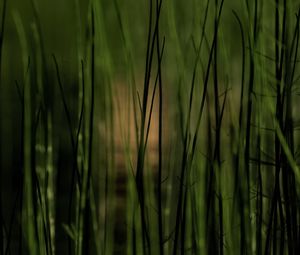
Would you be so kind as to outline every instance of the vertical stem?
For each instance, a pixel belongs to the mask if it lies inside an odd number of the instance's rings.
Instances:
[[[1,88],[1,80],[2,74],[1,76],[2,68],[2,54],[4,35],[5,20],[6,14],[6,8],[7,0],[5,0],[3,1],[1,17],[2,17],[1,23],[0,38],[0,90]],[[3,242],[4,238],[4,232],[3,234],[4,228],[4,222],[2,208],[3,208],[2,203],[2,188],[0,188],[0,252],[4,251],[4,246]],[[2,174],[1,163],[3,162],[0,162],[0,179],[2,180]]]
[[[163,204],[162,197],[162,143],[162,138],[163,116],[163,112],[162,114],[163,106],[163,95],[162,82],[161,61],[160,39],[159,32],[159,25],[156,31],[157,31],[157,48],[158,70],[158,74],[159,96],[159,126],[158,151],[159,155],[158,176],[158,216],[159,238],[159,250],[161,255],[165,254],[164,253],[163,227],[163,221],[162,202]],[[162,1],[163,0],[157,1],[159,0],[156,0],[156,15],[159,16],[159,5],[161,5]],[[164,41],[163,43],[163,48],[164,46]]]
[[[95,94],[95,26],[94,7],[92,3],[91,10],[91,71],[91,88],[90,101],[91,99],[90,108],[89,122],[88,153],[88,163],[87,172],[86,189],[82,191],[85,192],[84,216],[84,228],[83,239],[82,254],[90,254],[90,224],[91,224],[90,219],[90,202],[91,204],[90,197],[91,188],[92,168],[92,163],[93,141],[94,114],[95,97],[94,92]]]

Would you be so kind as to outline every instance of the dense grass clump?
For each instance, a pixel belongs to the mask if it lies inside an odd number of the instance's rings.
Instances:
[[[160,0],[137,1],[73,0],[44,3],[34,0],[27,0],[19,4],[13,1],[3,0],[0,4],[0,133],[1,140],[0,161],[0,254],[143,254],[147,255],[156,254],[297,254],[300,249],[300,224],[299,117],[298,109],[299,83],[298,51],[299,45],[300,2],[289,0],[243,1],[233,0],[180,1]]]

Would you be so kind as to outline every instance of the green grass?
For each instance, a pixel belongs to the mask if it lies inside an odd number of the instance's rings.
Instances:
[[[3,0],[0,7],[0,134],[1,138],[0,177],[0,254],[162,254],[296,254],[299,249],[299,180],[299,115],[298,111],[299,83],[298,53],[299,41],[299,1],[286,0],[244,1],[209,0],[203,1],[189,0],[185,2],[165,0],[133,1],[119,1],[92,0],[85,3],[77,0],[45,4],[32,0],[25,7],[10,1]]]

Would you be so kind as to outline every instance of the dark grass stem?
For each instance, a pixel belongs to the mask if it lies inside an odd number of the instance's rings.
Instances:
[[[141,220],[142,231],[143,249],[144,254],[151,254],[151,249],[149,231],[147,225],[147,214],[145,205],[145,201],[144,174],[144,166],[145,150],[147,145],[148,127],[146,130],[146,134],[145,133],[148,97],[149,93],[150,80],[152,67],[152,63],[154,55],[154,48],[158,35],[159,24],[159,20],[161,9],[162,1],[157,2],[157,9],[155,13],[155,24],[153,33],[152,28],[153,4],[151,0],[149,8],[149,25],[147,46],[146,59],[146,65],[144,86],[142,106],[142,112],[140,130],[141,130],[140,134],[138,150],[138,154],[136,176],[136,184],[139,202],[140,206]],[[148,121],[148,126],[150,125],[152,108],[150,105],[150,115]],[[161,60],[157,61],[161,63]],[[155,94],[155,90],[153,96],[153,98]],[[146,138],[144,136],[146,135]]]
[[[89,122],[88,153],[88,164],[87,171],[86,190],[82,191],[85,192],[84,211],[84,222],[82,254],[90,254],[91,250],[90,243],[91,222],[90,217],[90,203],[91,203],[89,194],[91,190],[92,168],[92,162],[93,140],[94,120],[95,98],[95,24],[94,9],[94,5],[91,8],[91,65],[91,91],[90,98],[91,102],[90,103]]]
[[[189,141],[188,143],[188,138],[190,123],[189,116],[187,120],[185,133],[184,140],[182,157],[180,174],[179,181],[180,179],[176,214],[175,233],[173,249],[173,255],[176,255],[178,251],[178,243],[180,230],[185,231],[181,228],[182,220],[182,216],[184,192],[184,186],[186,178],[187,167],[192,165],[192,161],[194,156],[196,147],[198,134],[202,117],[205,102],[210,74],[210,70],[213,59],[213,53],[215,48],[216,38],[223,6],[224,0],[222,0],[219,9],[217,13],[217,20],[213,39],[208,60],[203,87],[202,97],[200,105],[200,109],[197,120],[196,125],[196,129],[193,136],[193,141],[192,145],[190,158],[188,159],[189,150],[188,147]],[[190,96],[190,108],[189,112],[191,111],[193,94],[195,78],[195,72],[194,72],[191,89]],[[196,69],[197,61],[194,66],[194,70]]]
[[[5,28],[6,14],[7,4],[7,0],[3,0],[2,7],[1,17],[0,38],[0,76],[1,78],[2,64],[2,56],[3,46],[4,36]]]
[[[237,13],[234,10],[233,13],[238,23],[240,31],[241,37],[242,58],[241,81],[240,105],[239,112],[239,118],[238,147],[237,154],[235,158],[235,174],[234,195],[235,193],[233,204],[233,208],[235,208],[236,200],[238,200],[238,208],[240,208],[239,212],[240,216],[240,231],[241,235],[240,242],[240,254],[244,254],[245,250],[245,244],[246,246],[245,237],[246,237],[244,219],[245,215],[244,210],[244,206],[245,200],[244,202],[242,187],[240,181],[240,177],[243,175],[240,172],[241,158],[239,155],[242,150],[243,133],[244,103],[245,78],[245,63],[246,59],[245,42],[245,38],[243,26],[241,21]]]
[[[3,0],[1,16],[1,20],[0,37],[0,88],[2,88],[1,80],[2,78],[2,54],[4,37],[4,33],[6,16],[6,12],[7,0]],[[0,251],[1,253],[4,252],[4,242],[3,244],[4,236],[4,222],[2,208],[3,208],[2,201],[2,190],[0,187]],[[0,176],[2,176],[2,170],[0,167]]]
[[[164,37],[163,42],[162,49],[160,49],[160,41],[159,28],[158,26],[157,33],[157,48],[158,70],[158,74],[159,96],[159,123],[158,152],[159,156],[158,173],[158,217],[159,239],[159,250],[161,255],[165,254],[164,253],[164,249],[163,216],[163,208],[162,185],[162,172],[163,156],[162,145],[163,141],[162,141],[163,119],[163,92],[162,75],[161,64],[162,60],[162,56],[164,49],[165,43],[165,39]],[[158,0],[156,2],[157,10],[156,14],[158,17],[159,13],[159,4]]]
[[[84,101],[81,102],[81,105],[77,129],[75,135],[74,133],[69,106],[68,108],[66,97],[60,75],[59,68],[55,55],[53,53],[52,57],[55,65],[56,74],[64,109],[66,115],[70,138],[71,145],[73,154],[72,163],[72,168],[71,181],[69,197],[68,214],[68,223],[71,227],[74,208],[73,206],[75,187],[75,177],[77,177],[77,181],[79,189],[79,192],[81,192],[81,175],[79,171],[78,162],[77,164],[78,149],[79,137],[83,118],[84,108]],[[84,97],[84,66],[83,61],[81,61],[82,75],[82,87],[83,99]],[[71,237],[68,237],[69,248],[69,252],[73,251],[72,250],[72,244],[71,246],[72,241]]]

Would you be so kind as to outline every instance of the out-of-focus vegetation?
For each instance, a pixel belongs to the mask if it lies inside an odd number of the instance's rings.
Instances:
[[[0,190],[0,254],[221,254],[296,254],[300,250],[299,173],[299,115],[298,111],[299,83],[298,53],[299,41],[299,1],[285,0],[205,0],[146,0],[89,0],[48,1],[28,0],[0,0],[0,7]]]

